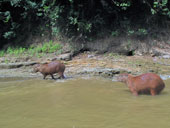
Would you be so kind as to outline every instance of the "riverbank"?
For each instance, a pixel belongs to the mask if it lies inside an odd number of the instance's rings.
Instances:
[[[33,68],[34,64],[38,63],[42,63],[49,62],[56,59],[61,61],[66,65],[65,76],[69,78],[72,77],[87,76],[101,76],[107,78],[112,78],[116,75],[125,72],[130,73],[135,75],[148,72],[152,72],[161,75],[165,75],[169,76],[170,74],[170,59],[168,58],[157,57],[147,56],[136,56],[138,55],[130,56],[126,56],[110,53],[102,54],[98,54],[94,52],[85,52],[77,55],[73,57],[69,53],[67,54],[57,56],[54,54],[48,54],[44,56],[39,58],[35,57],[26,57],[22,56],[18,57],[9,56],[4,58],[5,57],[1,57],[0,60],[1,64],[0,65],[0,72],[1,76],[0,77],[37,77],[42,78],[42,75],[39,73],[35,73],[33,72]],[[5,58],[9,58],[6,61]],[[46,78],[50,78],[50,76]]]

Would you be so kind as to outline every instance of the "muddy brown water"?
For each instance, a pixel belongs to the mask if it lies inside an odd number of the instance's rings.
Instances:
[[[156,96],[141,95],[137,97],[132,95],[124,84],[101,78],[98,78],[84,78],[61,81],[46,80],[27,78],[0,78],[0,128],[170,128],[170,79],[165,81],[166,87],[160,95]]]

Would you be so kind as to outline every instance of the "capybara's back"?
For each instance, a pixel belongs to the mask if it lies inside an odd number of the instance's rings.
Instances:
[[[162,79],[157,74],[151,73],[145,73],[147,74],[143,74],[138,76],[133,76],[129,74],[122,74],[118,77],[118,81],[123,82],[128,86],[130,90],[134,95],[138,95],[140,93],[148,93],[148,91],[151,95],[155,95],[158,94],[164,89],[165,85]]]
[[[160,77],[161,76],[156,75],[158,74],[150,73],[145,73],[147,74],[143,74],[141,75],[136,77],[136,78],[137,83],[139,79],[140,84],[141,82],[143,87],[144,85],[146,89],[147,88],[154,90],[156,94],[158,94],[164,89],[165,85],[163,81]]]
[[[55,73],[60,72],[64,72],[65,70],[65,65],[64,64],[59,62],[60,61],[53,61],[49,63],[48,64],[48,68],[52,74],[52,72]]]

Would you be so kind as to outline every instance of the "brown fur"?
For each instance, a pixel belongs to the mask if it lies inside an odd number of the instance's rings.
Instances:
[[[60,77],[58,78],[66,78],[64,77],[65,65],[64,64],[59,62],[60,61],[51,61],[53,62],[43,64],[39,64],[35,65],[34,70],[34,72],[39,72],[43,74],[43,79],[45,79],[47,75],[51,75],[52,79],[55,79],[53,75],[53,74],[58,73]]]
[[[144,94],[149,93],[153,96],[158,94],[164,89],[165,85],[162,79],[157,74],[151,73],[145,73],[147,74],[143,74],[138,76],[133,76],[129,74],[122,74],[118,76],[117,80],[120,82],[122,82],[126,84],[129,88],[132,93],[137,96],[138,94],[142,93]]]

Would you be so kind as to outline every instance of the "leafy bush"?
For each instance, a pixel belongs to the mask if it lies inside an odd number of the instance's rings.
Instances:
[[[0,57],[3,57],[5,55],[5,51],[3,50],[1,50],[0,53]]]
[[[119,36],[120,33],[116,30],[117,31],[112,31],[111,35],[114,37]]]

